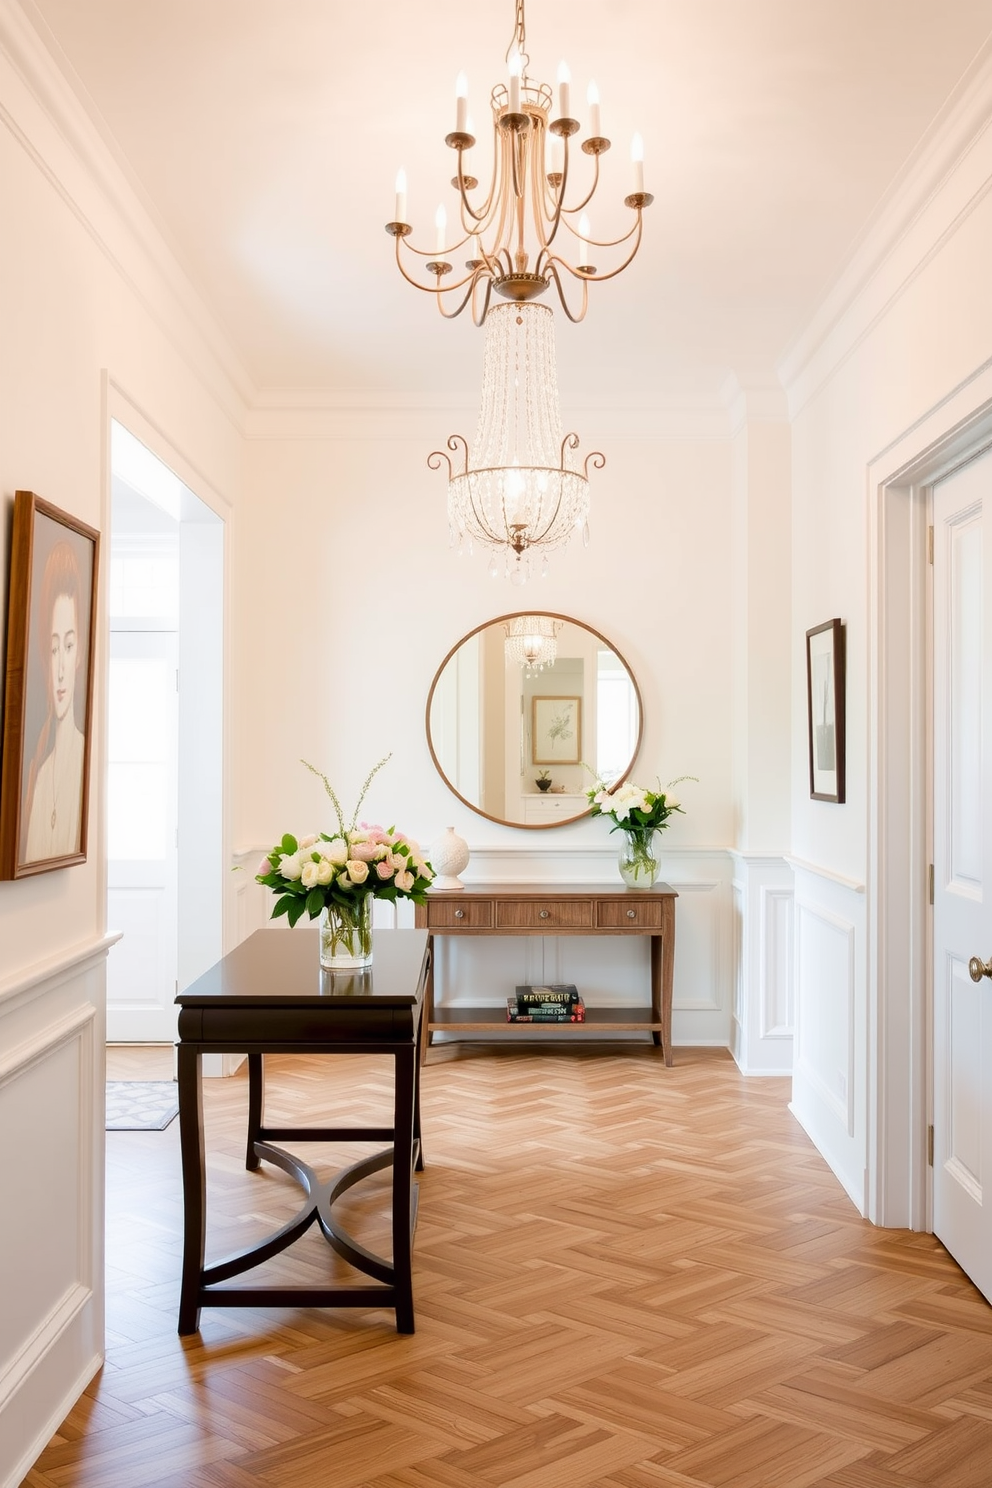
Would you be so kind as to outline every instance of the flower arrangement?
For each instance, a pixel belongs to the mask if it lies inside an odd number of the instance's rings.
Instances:
[[[334,834],[319,832],[299,838],[286,833],[259,865],[255,880],[278,894],[271,918],[285,916],[292,927],[306,914],[312,921],[326,911],[326,949],[330,958],[342,952],[359,964],[371,958],[371,900],[376,898],[394,902],[403,897],[422,904],[434,874],[415,840],[394,829],[358,822],[359,810],[374,776],[390,758],[389,754],[372,768],[364,784],[348,826],[339,800],[327,777],[306,761],[300,762],[321,780],[336,812],[337,830]]]
[[[611,788],[599,780],[585,792],[590,803],[590,815],[606,815],[614,822],[611,831],[621,830],[626,836],[620,855],[620,874],[629,887],[651,887],[657,874],[658,864],[653,851],[653,834],[667,825],[668,819],[674,813],[684,814],[680,800],[672,792],[672,788],[685,780],[697,780],[692,776],[682,776],[671,782],[667,787],[650,790],[628,782]]]

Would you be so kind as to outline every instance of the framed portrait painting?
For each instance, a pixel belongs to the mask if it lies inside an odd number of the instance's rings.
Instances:
[[[806,632],[810,789],[811,798],[840,804],[845,801],[845,628],[839,619],[833,619]]]
[[[99,532],[27,490],[15,494],[8,616],[2,759],[0,766],[0,879],[19,878],[86,861]]]
[[[577,764],[581,761],[581,698],[577,696],[533,696],[532,701],[532,763],[536,765]]]

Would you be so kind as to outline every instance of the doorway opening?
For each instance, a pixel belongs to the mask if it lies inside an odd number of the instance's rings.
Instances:
[[[107,1040],[114,1043],[173,1043],[176,1035],[175,995],[223,953],[222,814],[224,522],[175,473],[117,419],[111,420],[110,647],[108,693],[107,924],[124,935],[108,957]]]

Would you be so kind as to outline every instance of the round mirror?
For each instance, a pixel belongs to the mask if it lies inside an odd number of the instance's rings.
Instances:
[[[547,613],[505,615],[476,628],[455,645],[439,667],[427,700],[427,735],[432,758],[446,784],[470,809],[500,824],[540,829],[576,820],[588,812],[587,790],[597,778],[614,784],[625,777],[633,766],[641,738],[642,708],[636,681],[621,655],[602,634],[569,617]]]

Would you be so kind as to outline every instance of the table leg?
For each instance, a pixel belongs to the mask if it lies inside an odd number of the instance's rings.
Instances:
[[[672,1040],[672,1014],[675,944],[675,906],[673,898],[665,898],[662,903],[662,928],[660,952],[660,966],[662,1041],[666,1066],[673,1066]]]
[[[413,1043],[395,1053],[394,1104],[392,1245],[397,1333],[410,1334],[415,1332],[412,1281],[412,1250],[413,1148],[415,1097],[417,1074],[417,1046]]]
[[[255,1152],[255,1143],[258,1139],[262,1125],[264,1105],[264,1072],[263,1055],[258,1053],[247,1055],[249,1084],[249,1090],[246,1159],[246,1170],[256,1171],[260,1165],[260,1160]]]
[[[421,1007],[421,1021],[415,1042],[418,1051],[414,1060],[413,1137],[416,1144],[416,1152],[415,1171],[420,1172],[425,1168],[421,1122],[421,1067],[423,1060],[422,1052],[424,1019],[423,1009]]]
[[[205,1251],[206,1187],[202,1100],[201,1055],[200,1048],[185,1046],[180,1042],[178,1049],[178,1083],[181,1159],[184,1199],[184,1243],[178,1331],[180,1335],[195,1333],[199,1326],[199,1299]]]
[[[420,1038],[421,1054],[421,1062],[426,1063],[428,1046],[432,1043],[431,1025],[433,1021],[434,1003],[434,978],[435,944],[433,934],[428,939],[427,951],[428,968],[425,980],[422,1004],[422,1025]]]

